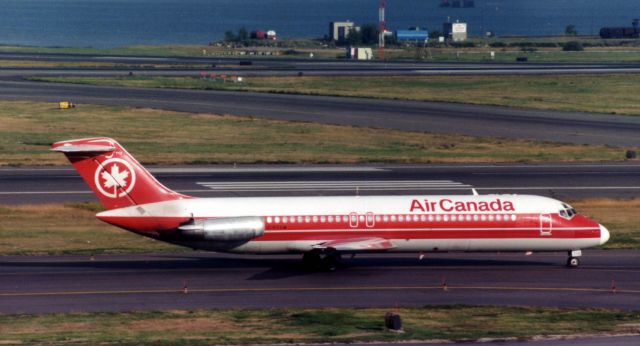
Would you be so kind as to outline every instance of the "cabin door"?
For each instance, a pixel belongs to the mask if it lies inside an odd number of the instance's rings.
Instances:
[[[540,214],[540,236],[547,237],[552,235],[552,219],[550,214]]]
[[[351,228],[357,228],[358,226],[358,217],[357,213],[353,212],[349,214],[349,223]]]
[[[373,228],[375,225],[375,218],[372,212],[367,212],[366,215],[366,227],[369,228]]]

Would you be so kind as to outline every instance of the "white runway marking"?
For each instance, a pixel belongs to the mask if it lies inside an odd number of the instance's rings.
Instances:
[[[228,183],[200,182],[198,184],[205,188],[199,189],[180,189],[175,191],[182,193],[231,192],[309,192],[317,191],[334,192],[378,191],[470,191],[473,186],[453,181],[320,181],[302,181],[300,182],[252,182],[244,183],[240,182]],[[522,187],[516,186],[496,186],[492,187],[474,187],[479,191],[491,192],[500,191],[528,191],[543,190],[570,191],[581,190],[585,191],[620,190],[640,190],[640,186],[526,186]],[[72,191],[0,191],[0,196],[23,195],[62,195],[93,194],[91,190],[74,190]]]
[[[461,183],[448,180],[427,180],[423,181],[287,181],[265,182],[197,182],[197,184],[216,191],[333,191],[356,190],[394,190],[401,189],[405,190],[412,189],[422,190],[437,189],[452,189],[459,188],[470,189],[471,185]]]

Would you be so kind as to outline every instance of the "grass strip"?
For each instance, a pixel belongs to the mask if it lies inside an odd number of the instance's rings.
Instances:
[[[58,110],[57,104],[3,101],[0,105],[0,165],[68,165],[62,154],[49,151],[50,143],[67,139],[100,136],[114,137],[143,163],[170,164],[252,163],[351,163],[392,162],[397,163],[466,162],[610,161],[623,159],[624,151],[619,148],[600,145],[582,145],[458,135],[448,135],[299,122],[278,121],[257,118],[185,113],[161,110],[89,105],[79,105],[76,109]]]
[[[325,76],[301,77],[246,77],[242,83],[225,82],[219,79],[214,81],[201,79],[197,76],[189,77],[158,77],[144,76],[122,77],[39,77],[35,79],[44,81],[103,85],[160,88],[234,90],[261,92],[360,97],[425,101],[450,102],[567,111],[590,112],[635,115],[640,115],[640,103],[636,94],[630,91],[640,87],[640,74],[621,74],[587,75],[520,75],[498,76],[425,76],[373,77],[366,76],[354,77]]]
[[[191,251],[188,249],[175,246],[136,235],[101,222],[95,218],[95,214],[102,209],[98,203],[89,203],[26,205],[9,206],[0,204],[0,255],[36,255],[59,254],[93,254],[116,253],[157,252]]]
[[[579,335],[583,334],[600,335],[627,333],[638,333],[640,328],[640,313],[605,310],[579,310],[544,308],[448,306],[394,309],[403,319],[403,333],[390,332],[384,328],[385,309],[284,309],[262,310],[213,310],[111,313],[84,313],[25,315],[0,315],[0,344],[24,344],[45,343],[49,345],[63,344],[174,345],[252,344],[342,342],[438,340],[468,341],[486,338],[497,339],[529,339],[535,336]]]
[[[101,222],[93,216],[102,208],[97,204],[91,203],[0,206],[0,255],[78,254],[91,254],[143,252],[169,252],[192,251],[186,248],[175,246],[136,235]],[[640,207],[640,199],[625,200],[601,198],[574,201],[573,205],[578,211],[604,224],[611,231],[611,240],[603,247],[607,249],[640,249],[640,223],[637,217],[637,211]]]

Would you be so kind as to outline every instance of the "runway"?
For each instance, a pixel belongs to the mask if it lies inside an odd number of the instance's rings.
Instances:
[[[584,251],[583,264],[578,270],[564,267],[566,254],[535,254],[529,257],[522,254],[429,254],[420,262],[416,255],[360,255],[353,259],[345,259],[343,267],[334,272],[309,272],[303,269],[298,256],[256,257],[201,253],[97,256],[92,262],[88,256],[0,257],[0,313],[38,313],[84,311],[115,311],[217,308],[351,307],[421,306],[433,304],[513,305],[620,309],[637,310],[640,306],[640,251]]]
[[[481,194],[500,193],[534,194],[569,200],[592,197],[634,198],[640,196],[640,163],[556,164],[447,165],[368,165],[358,166],[320,165],[236,166],[204,166],[148,167],[160,182],[170,188],[186,194],[202,197],[253,196],[354,195],[471,194],[474,187]],[[69,167],[41,167],[37,168],[0,168],[0,204],[12,204],[89,201],[97,200],[73,168]]]
[[[357,98],[201,90],[154,89],[11,81],[0,81],[0,99],[57,102],[61,100],[68,100],[78,103],[157,108],[177,111],[228,114],[294,121],[301,121],[424,132],[475,135],[574,143],[603,144],[633,148],[640,146],[640,117],[601,114],[560,112],[489,106]]]
[[[298,75],[300,73],[307,75],[367,75],[372,76],[391,75],[483,75],[520,74],[587,74],[610,73],[640,73],[640,63],[535,63],[497,62],[491,61],[477,62],[400,61],[358,61],[354,60],[252,56],[212,56],[190,57],[166,56],[134,56],[40,53],[20,53],[0,52],[0,60],[27,60],[32,61],[109,63],[129,65],[130,66],[87,68],[54,68],[48,67],[38,68],[0,68],[0,76],[65,75],[122,75],[132,72],[138,75],[165,75],[172,76],[197,75],[199,71],[204,70],[213,73],[225,73],[246,76]],[[235,68],[230,66],[244,64]],[[160,68],[152,67],[161,64]]]

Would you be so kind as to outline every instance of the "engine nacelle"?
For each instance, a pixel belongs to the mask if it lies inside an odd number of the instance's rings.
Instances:
[[[247,241],[260,236],[264,234],[265,226],[263,218],[259,217],[232,217],[228,218],[197,220],[188,224],[180,226],[181,234],[192,239],[217,241],[224,242]]]

